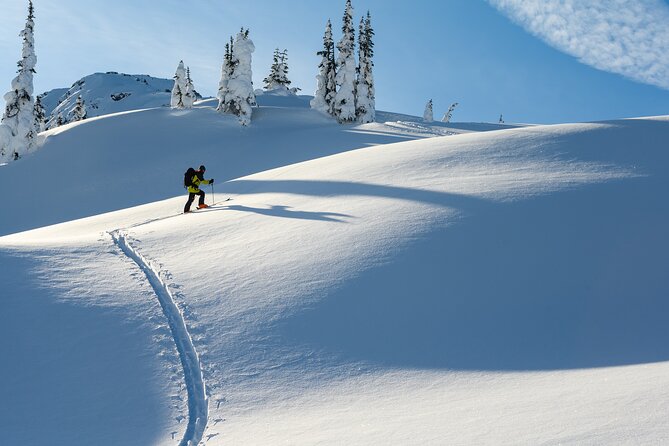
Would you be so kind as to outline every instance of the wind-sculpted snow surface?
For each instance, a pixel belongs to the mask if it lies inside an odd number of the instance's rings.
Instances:
[[[187,414],[186,393],[177,350],[159,304],[146,280],[130,259],[125,258],[106,234],[90,246],[74,246],[69,244],[47,247],[8,249],[4,244],[0,250],[0,340],[0,355],[2,362],[0,369],[0,445],[96,445],[100,446],[170,444],[170,432],[186,429],[174,418]]]
[[[189,419],[188,426],[179,446],[194,446],[199,444],[207,424],[208,410],[208,402],[205,385],[199,358],[192,341],[184,318],[169,288],[163,279],[161,271],[155,267],[153,262],[146,259],[129,243],[127,234],[120,230],[109,233],[121,251],[134,261],[144,273],[155,292],[170,326],[180,357],[184,373],[188,396]]]
[[[133,239],[115,237],[145,273],[127,274],[128,258],[113,259],[127,269],[99,276],[126,286],[111,296],[128,306],[127,288],[140,289],[148,280],[159,297],[167,301],[171,290],[184,312],[188,330],[174,330],[174,338],[197,347],[199,370],[186,371],[188,381],[202,373],[210,403],[201,440],[206,446],[287,444],[406,445],[439,444],[662,444],[669,436],[669,367],[668,282],[669,168],[669,118],[647,118],[600,123],[528,127],[415,140],[415,132],[430,132],[430,126],[405,125],[401,135],[396,125],[346,126],[331,134],[327,124],[312,133],[332,136],[335,143],[363,148],[335,154],[320,146],[309,158],[307,146],[316,138],[297,138],[304,161],[217,184],[216,198],[232,196],[233,200],[193,214],[177,215],[186,200],[183,196],[0,238],[1,246],[28,246],[35,252],[76,243],[91,251],[104,249],[100,261],[110,261],[108,233],[126,227]],[[260,108],[251,128],[234,130],[254,134],[254,126],[277,137],[298,116],[317,119],[308,109],[292,109],[286,122],[271,110]],[[75,280],[80,270],[46,272],[53,282]],[[238,158],[274,154],[271,144],[266,151],[237,151]],[[90,273],[80,286],[95,291],[102,287]],[[200,111],[199,132],[217,126]],[[177,122],[172,117],[156,113],[151,119]],[[203,389],[192,400],[199,404],[205,401]],[[30,429],[43,429],[26,414]],[[141,141],[129,149],[141,153]],[[137,193],[147,201],[150,191]],[[177,443],[163,437],[162,445]]]

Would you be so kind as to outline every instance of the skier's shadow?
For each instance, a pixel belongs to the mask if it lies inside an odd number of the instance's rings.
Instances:
[[[347,214],[328,212],[314,212],[294,210],[289,206],[279,205],[272,205],[267,208],[261,208],[238,205],[230,205],[225,207],[226,210],[230,210],[244,212],[249,212],[267,216],[285,218],[311,220],[342,223],[347,223],[346,219],[350,219],[355,217]]]

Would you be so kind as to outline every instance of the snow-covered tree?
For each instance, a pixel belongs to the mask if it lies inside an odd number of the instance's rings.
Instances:
[[[81,95],[79,95],[76,102],[75,106],[72,111],[72,122],[80,121],[86,119],[87,115],[85,104],[83,99]]]
[[[229,59],[224,62],[221,83],[219,87],[219,111],[232,114],[238,116],[241,124],[245,126],[251,124],[252,108],[256,102],[252,79],[252,54],[255,50],[255,46],[249,36],[249,30],[241,29],[231,47]]]
[[[41,101],[41,97],[37,95],[34,108],[34,122],[35,132],[39,133],[45,130],[46,126],[46,114]]]
[[[193,82],[190,73],[189,66],[186,70],[185,87],[184,95],[183,96],[183,100],[184,108],[191,109],[193,106],[196,98],[196,94],[194,88]]]
[[[243,29],[237,35],[234,48],[233,55],[235,62],[235,69],[228,85],[230,91],[232,95],[231,110],[235,115],[239,116],[240,122],[245,126],[251,124],[252,107],[257,105],[252,80],[252,55],[255,50],[254,44],[249,37],[249,30],[244,31]]]
[[[355,33],[353,23],[353,9],[351,4],[351,0],[347,0],[343,21],[342,29],[343,33],[341,40],[337,45],[339,52],[336,67],[336,77],[337,91],[335,101],[335,115],[340,123],[352,122],[356,120],[356,93],[355,89],[356,79],[355,46]]]
[[[221,79],[220,79],[217,97],[219,99],[219,103],[216,110],[223,113],[228,113],[228,104],[229,100],[228,95],[229,91],[227,86],[235,68],[235,62],[233,58],[233,54],[234,42],[231,36],[230,42],[226,44],[225,48],[224,61],[222,65]]]
[[[36,134],[35,127],[33,89],[33,76],[37,60],[34,49],[34,9],[32,0],[29,0],[28,16],[24,30],[20,34],[23,39],[22,59],[17,63],[19,68],[17,77],[11,82],[11,91],[5,94],[6,107],[0,125],[7,127],[0,132],[0,159],[6,160],[17,159],[35,146],[35,138]],[[6,136],[11,134],[11,138]]]
[[[16,158],[10,156],[12,152],[9,152],[9,146],[13,137],[12,131],[9,126],[0,123],[0,162],[5,162]]]
[[[330,115],[335,116],[335,110],[334,108],[336,95],[336,73],[335,46],[332,34],[332,28],[330,20],[328,20],[323,40],[323,50],[318,52],[317,55],[321,56],[321,61],[319,65],[319,73],[317,76],[317,90],[314,95],[314,98],[310,101],[311,108]]]
[[[452,117],[453,112],[458,105],[457,101],[456,103],[451,104],[451,105],[448,110],[444,115],[442,119],[442,122],[449,123]]]
[[[48,130],[53,129],[65,123],[63,117],[62,112],[58,111],[58,108],[52,112],[48,117],[46,121],[45,128]]]
[[[184,97],[186,90],[186,74],[184,65],[183,61],[180,61],[174,76],[175,83],[172,91],[171,102],[171,108],[183,109],[185,106],[184,101]]]
[[[423,117],[424,122],[432,122],[434,121],[433,110],[433,101],[431,98],[426,105]]]
[[[265,90],[278,90],[276,89],[290,91],[289,86],[292,82],[288,79],[287,50],[281,51],[277,48],[274,53],[273,59],[273,63],[270,70],[270,74],[263,80]]]
[[[373,40],[374,32],[371,23],[371,16],[368,10],[366,17],[361,20],[359,28],[359,61],[357,73],[356,88],[356,113],[358,121],[362,123],[367,123],[374,122],[375,118],[375,90],[373,74],[373,49],[374,45]]]

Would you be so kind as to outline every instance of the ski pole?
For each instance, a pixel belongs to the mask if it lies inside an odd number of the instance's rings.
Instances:
[[[212,207],[215,203],[214,187],[213,183],[211,183],[212,193]]]

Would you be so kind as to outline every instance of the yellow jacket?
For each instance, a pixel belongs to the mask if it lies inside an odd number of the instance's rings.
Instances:
[[[207,185],[210,184],[211,180],[200,179],[197,173],[192,178],[191,183],[192,181],[192,185],[188,187],[188,192],[191,193],[197,193],[200,191],[199,186],[201,184]]]

